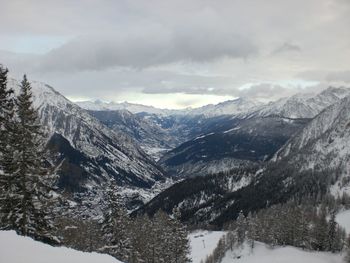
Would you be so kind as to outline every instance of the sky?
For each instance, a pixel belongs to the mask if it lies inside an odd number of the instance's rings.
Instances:
[[[126,101],[166,108],[177,108],[194,107],[240,97],[262,100],[273,100],[299,92],[310,92],[329,86],[350,86],[350,0],[181,0],[0,0],[0,63],[8,67],[12,76],[19,79],[25,72],[29,79],[45,82],[74,101],[99,99],[105,101]]]

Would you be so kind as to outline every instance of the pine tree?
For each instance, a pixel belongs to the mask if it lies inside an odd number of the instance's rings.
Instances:
[[[173,249],[174,258],[173,261],[175,263],[184,263],[191,262],[191,261],[188,257],[190,251],[190,247],[188,237],[188,232],[186,228],[180,221],[181,217],[181,213],[179,208],[175,208],[173,211],[174,219],[172,223],[173,233],[172,239]]]
[[[15,107],[13,90],[7,87],[7,78],[8,70],[0,65],[0,229],[13,229],[16,219],[11,212],[12,201],[11,189],[12,171],[11,171],[14,152],[13,146],[14,142],[14,125],[15,121],[14,119]]]
[[[257,240],[257,230],[258,232],[256,221],[253,217],[251,213],[249,213],[247,217],[247,235],[248,241],[250,244],[251,249],[254,249],[255,243],[256,238]]]
[[[346,263],[350,263],[350,234],[346,239],[347,251],[347,255],[345,257],[345,261]]]
[[[119,259],[124,261],[128,260],[131,254],[131,242],[128,231],[130,229],[126,211],[123,208],[120,203],[121,202],[118,198],[115,193],[115,188],[107,192],[108,207],[107,211],[104,216],[104,220],[101,226],[101,230],[103,234],[103,238],[105,241],[105,246],[100,249],[101,252],[107,253]]]
[[[58,242],[57,238],[52,235],[53,229],[53,220],[49,216],[48,208],[49,208],[51,185],[52,182],[47,169],[43,166],[43,139],[37,113],[32,104],[32,98],[31,87],[25,75],[20,86],[20,92],[16,99],[16,117],[17,119],[13,146],[14,150],[13,159],[11,163],[11,182],[10,191],[12,196],[10,217],[14,219],[14,228],[19,234],[31,236],[37,239],[52,243]]]
[[[324,208],[321,208],[321,209],[320,213],[316,219],[316,221],[313,229],[314,243],[314,249],[317,250],[323,251],[327,249],[328,245],[328,241],[327,237],[328,231],[328,223],[326,218],[327,214]]]
[[[236,221],[237,227],[237,238],[238,244],[243,244],[244,240],[245,242],[247,227],[247,222],[242,210],[239,214]]]
[[[336,215],[336,214],[335,210],[332,210],[331,215],[328,226],[328,234],[327,238],[328,242],[328,250],[334,253],[336,251],[337,235],[337,222],[335,221]]]

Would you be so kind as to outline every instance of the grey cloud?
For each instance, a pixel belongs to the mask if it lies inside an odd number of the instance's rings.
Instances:
[[[339,71],[329,72],[326,76],[326,80],[329,81],[336,81],[350,83],[350,70],[346,70],[348,71]]]
[[[297,77],[303,78],[303,79],[319,81],[336,82],[341,82],[350,83],[350,70],[336,71],[332,70],[328,71],[322,70],[313,70],[309,71],[305,71],[298,74],[297,73]]]
[[[258,99],[268,101],[275,100],[280,98],[289,96],[299,92],[304,91],[303,90],[297,87],[292,88],[270,83],[263,83],[259,84],[253,85],[250,87],[245,89],[237,90],[235,91],[236,96],[241,97],[246,97]]]
[[[278,54],[288,52],[301,52],[301,47],[295,44],[286,42],[280,46],[273,51],[272,54]]]
[[[70,42],[57,49],[55,49],[43,56],[37,70],[42,71],[71,71],[94,70],[102,70],[114,67],[125,67],[142,68],[178,62],[208,62],[217,60],[224,57],[237,58],[244,58],[257,54],[257,48],[251,41],[240,36],[221,34],[209,34],[209,32],[194,32],[191,34],[177,34],[172,32],[160,31],[151,31],[153,32],[134,34],[122,34],[114,36],[92,36],[80,38]]]
[[[158,85],[157,87],[148,87],[142,90],[145,94],[167,94],[176,93],[193,94],[222,95],[226,95],[236,97],[246,97],[253,98],[261,100],[274,100],[283,97],[289,96],[294,94],[298,92],[304,92],[303,88],[293,87],[286,87],[281,85],[270,83],[266,83],[254,84],[248,87],[242,89],[238,87],[230,86],[230,82],[226,79],[221,79],[221,86],[215,86],[214,82],[215,83],[219,83],[219,81],[212,79],[212,84],[206,86],[203,82],[202,86],[193,86],[192,87],[184,86],[170,87]],[[197,81],[192,81],[192,85],[196,82]]]
[[[0,53],[0,62],[9,66],[12,72],[28,73],[29,77],[48,82],[68,96],[83,94],[92,97],[118,96],[121,92],[135,92],[151,94],[177,93],[264,97],[288,94],[293,89],[285,89],[268,83],[280,83],[284,80],[349,81],[350,40],[349,36],[350,10],[349,0],[290,0],[242,1],[222,0],[218,1],[206,0],[179,0],[175,1],[159,0],[98,0],[62,0],[58,1],[36,0],[0,0],[0,35],[14,39],[18,36],[35,37],[61,37],[70,41],[44,55],[37,55]],[[241,90],[237,88],[247,83],[266,83]],[[0,50],[4,44],[0,42]]]

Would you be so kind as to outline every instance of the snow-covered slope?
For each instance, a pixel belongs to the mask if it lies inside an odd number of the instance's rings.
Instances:
[[[329,106],[337,102],[348,95],[350,95],[350,89],[346,88],[340,88],[330,87],[317,94],[297,94],[291,97],[283,98],[275,102],[271,102],[252,114],[252,116],[268,116],[275,115],[279,116],[293,119],[302,118],[313,118],[323,110]]]
[[[336,219],[337,223],[345,229],[347,233],[350,233],[350,210],[344,210],[346,211],[342,211],[337,214]]]
[[[192,259],[192,263],[201,263],[201,260],[205,260],[207,256],[209,256],[214,250],[216,248],[219,241],[221,237],[222,237],[227,233],[224,231],[213,231],[199,230],[190,234],[189,237],[191,249],[191,254],[190,258]]]
[[[309,169],[319,171],[327,171],[333,173],[338,178],[335,186],[338,190],[344,187],[348,184],[346,178],[350,177],[350,96],[343,99],[339,102],[329,107],[317,116],[303,129],[295,136],[289,140],[279,152],[273,157],[274,161],[278,161],[282,159],[286,159],[290,165],[295,167],[301,171],[304,171]]]
[[[61,247],[55,247],[35,241],[28,237],[19,236],[13,231],[0,231],[0,262],[5,263],[122,263],[122,262],[108,255],[93,253],[80,252],[69,248]]]
[[[315,252],[307,251],[288,246],[286,247],[277,247],[272,249],[262,243],[256,241],[256,245],[253,251],[246,245],[242,248],[237,248],[232,251],[231,250],[227,251],[221,263],[286,263],[343,263],[343,255],[324,252]]]

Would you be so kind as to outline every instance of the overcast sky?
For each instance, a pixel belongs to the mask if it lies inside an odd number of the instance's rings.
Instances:
[[[0,63],[8,66],[13,76],[18,77],[27,72],[29,78],[48,83],[64,95],[73,100],[100,99],[108,101],[128,101],[154,105],[159,107],[178,108],[213,103],[241,96],[267,100],[289,95],[296,92],[312,90],[329,85],[350,85],[350,0],[171,0],[0,0]]]

